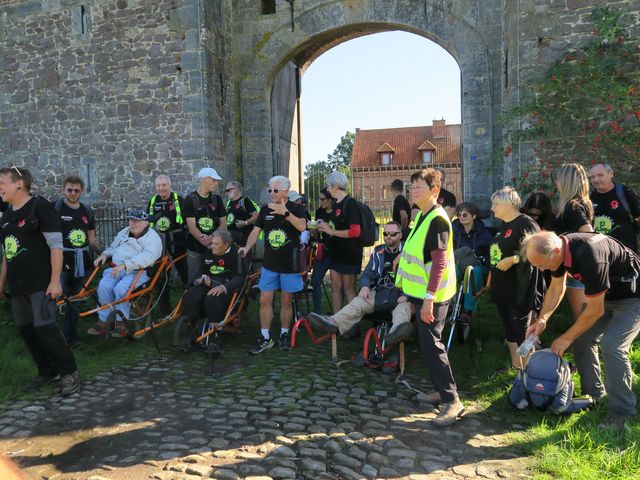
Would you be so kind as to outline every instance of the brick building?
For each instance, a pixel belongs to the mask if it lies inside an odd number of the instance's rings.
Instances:
[[[425,126],[367,130],[357,130],[352,156],[353,192],[354,196],[367,204],[374,210],[389,210],[393,204],[393,197],[390,186],[393,179],[401,179],[408,187],[410,175],[415,171],[429,166],[446,168],[445,188],[454,193],[459,201],[463,198],[462,185],[461,156],[461,124],[447,125],[445,120],[434,120],[432,126]]]

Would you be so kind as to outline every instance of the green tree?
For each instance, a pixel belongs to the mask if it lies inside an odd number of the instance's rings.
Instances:
[[[348,131],[341,137],[338,145],[337,145],[332,154],[328,155],[327,160],[329,165],[332,170],[338,170],[342,167],[350,167],[355,138],[355,133]]]
[[[326,184],[326,176],[333,171],[340,171],[345,174],[350,182],[352,177],[350,166],[355,136],[355,133],[347,131],[341,138],[333,153],[328,155],[326,160],[316,162],[305,165],[305,191],[315,196]]]
[[[626,32],[637,23],[637,18],[627,12],[603,7],[595,7],[591,13],[595,39],[584,47],[566,52],[562,59],[550,68],[541,79],[532,86],[532,95],[529,101],[511,110],[503,119],[507,134],[507,143],[502,154],[506,157],[511,156],[511,144],[517,142],[535,142],[535,163],[519,178],[511,178],[512,185],[524,192],[540,189],[553,192],[552,174],[561,163],[577,162],[587,166],[597,162],[611,163],[625,180],[633,183],[640,180],[640,90],[639,48],[630,41]]]

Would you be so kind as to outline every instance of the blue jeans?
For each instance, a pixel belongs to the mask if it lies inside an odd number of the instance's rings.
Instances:
[[[108,304],[125,297],[136,277],[138,271],[128,273],[121,271],[115,279],[110,275],[114,268],[107,268],[104,272],[97,289],[99,303],[102,305]],[[99,320],[107,323],[108,317],[112,310],[119,310],[123,314],[125,318],[129,319],[130,306],[129,302],[123,302],[114,306],[113,309],[105,309],[98,311]],[[137,287],[147,281],[148,277],[144,270],[135,285]]]
[[[326,253],[322,259],[314,261],[311,279],[313,307],[313,312],[320,314],[322,309],[322,302],[323,280],[329,268],[331,262]]]
[[[66,310],[63,328],[63,334],[67,342],[70,343],[78,338],[77,329],[78,314],[76,310],[67,305]],[[61,274],[61,283],[64,295],[70,297],[78,293],[81,289],[83,285],[83,279],[75,277],[72,271],[67,270],[63,270]]]

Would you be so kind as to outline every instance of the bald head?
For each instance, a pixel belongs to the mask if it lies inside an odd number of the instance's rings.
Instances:
[[[551,269],[552,270],[557,270],[563,262],[564,257],[562,240],[555,233],[546,231],[536,233],[527,235],[522,241],[521,252],[533,266],[543,270]]]

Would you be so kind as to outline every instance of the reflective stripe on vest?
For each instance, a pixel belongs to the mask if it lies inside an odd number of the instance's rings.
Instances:
[[[403,293],[414,298],[423,299],[427,292],[427,287],[429,283],[432,261],[424,263],[424,247],[430,226],[434,218],[440,217],[446,220],[449,228],[449,235],[446,253],[446,263],[440,286],[434,297],[436,303],[447,301],[455,295],[456,289],[456,282],[455,261],[453,251],[453,236],[450,222],[442,207],[436,206],[421,223],[417,232],[413,229],[403,247],[396,276],[396,286],[401,289]],[[423,215],[421,211],[414,221],[414,225],[418,226],[420,218]]]
[[[176,217],[175,222],[180,225],[184,223],[183,218],[181,214],[181,208],[177,193],[172,191],[174,201],[174,205],[176,213]],[[154,195],[151,200],[149,210],[149,215],[154,215],[154,206],[158,195]],[[156,222],[150,222],[150,227],[153,228]]]

